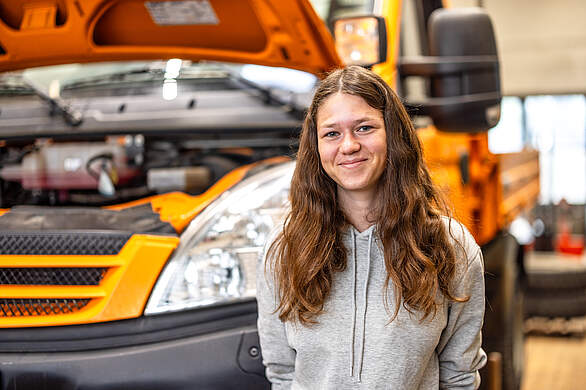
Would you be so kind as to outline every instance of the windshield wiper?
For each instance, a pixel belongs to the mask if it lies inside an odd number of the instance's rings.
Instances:
[[[6,85],[0,84],[0,96],[26,95],[35,94],[36,92],[29,87],[28,86],[24,86]]]
[[[76,126],[80,125],[83,121],[83,114],[79,111],[74,109],[66,102],[59,96],[55,97],[51,97],[44,89],[35,85],[34,83],[23,78],[23,83],[27,86],[38,96],[43,100],[47,102],[51,107],[51,112],[58,112],[62,115],[65,120],[65,122],[72,126]]]
[[[88,86],[93,86],[103,84],[108,84],[119,81],[125,81],[128,77],[138,75],[147,75],[146,80],[150,80],[155,79],[155,77],[163,79],[164,73],[163,69],[141,68],[136,69],[100,75],[81,78],[63,85],[62,89],[65,90],[73,89]]]
[[[35,94],[35,91],[27,84],[23,82],[21,75],[4,74],[0,78],[0,96],[22,95],[26,95]]]

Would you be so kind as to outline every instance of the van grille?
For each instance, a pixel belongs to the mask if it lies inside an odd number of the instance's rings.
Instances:
[[[147,302],[150,291],[166,261],[179,242],[178,236],[147,234],[136,234],[114,231],[47,231],[31,232],[3,231],[0,227],[0,328],[72,325],[139,317],[142,313],[141,302]],[[127,296],[132,291],[132,300]]]
[[[88,304],[91,299],[36,299],[0,299],[0,317],[20,317],[41,316],[73,313],[80,310]]]
[[[2,231],[0,234],[0,255],[115,255],[119,253],[122,248],[130,238],[131,234],[122,233],[88,232],[10,232]]]
[[[84,285],[88,286],[95,285],[99,285],[107,270],[104,266],[100,268],[0,268],[0,285]]]

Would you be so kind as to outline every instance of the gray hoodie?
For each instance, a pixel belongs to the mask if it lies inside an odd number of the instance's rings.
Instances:
[[[411,314],[402,306],[396,318],[389,323],[394,307],[393,286],[388,289],[391,314],[386,310],[383,301],[383,290],[386,272],[380,243],[376,237],[374,225],[361,233],[351,226],[342,238],[349,254],[345,271],[334,274],[333,286],[324,308],[324,313],[317,318],[318,324],[306,326],[293,322],[282,323],[274,311],[277,306],[277,295],[270,272],[265,274],[265,255],[259,264],[257,276],[258,326],[264,366],[273,389],[453,389],[477,389],[480,382],[478,370],[486,364],[486,355],[481,348],[481,330],[484,312],[484,292],[483,261],[480,249],[470,234],[463,226],[452,220],[451,226],[452,234],[465,248],[465,253],[459,250],[459,261],[454,286],[454,295],[471,297],[466,303],[452,302],[437,296],[443,303],[433,318],[429,317],[421,323],[419,313]]]

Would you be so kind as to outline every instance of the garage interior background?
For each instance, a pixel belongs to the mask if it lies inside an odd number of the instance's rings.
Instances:
[[[528,145],[540,150],[541,174],[541,204],[558,204],[564,197],[570,204],[583,205],[586,200],[586,98],[586,28],[583,22],[586,4],[579,0],[564,0],[553,2],[543,0],[531,1],[527,0],[509,1],[499,0],[467,1],[452,1],[453,6],[470,6],[479,5],[486,9],[493,19],[501,63],[502,88],[505,96],[501,121],[489,134],[491,148],[495,152],[515,152]]]

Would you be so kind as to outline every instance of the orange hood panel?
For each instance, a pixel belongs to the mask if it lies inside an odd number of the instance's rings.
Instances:
[[[336,53],[332,37],[307,0],[181,0],[177,1],[111,0],[0,0],[0,71],[66,63],[179,58],[193,60],[208,60],[246,63],[293,68],[317,74],[342,65]]]

